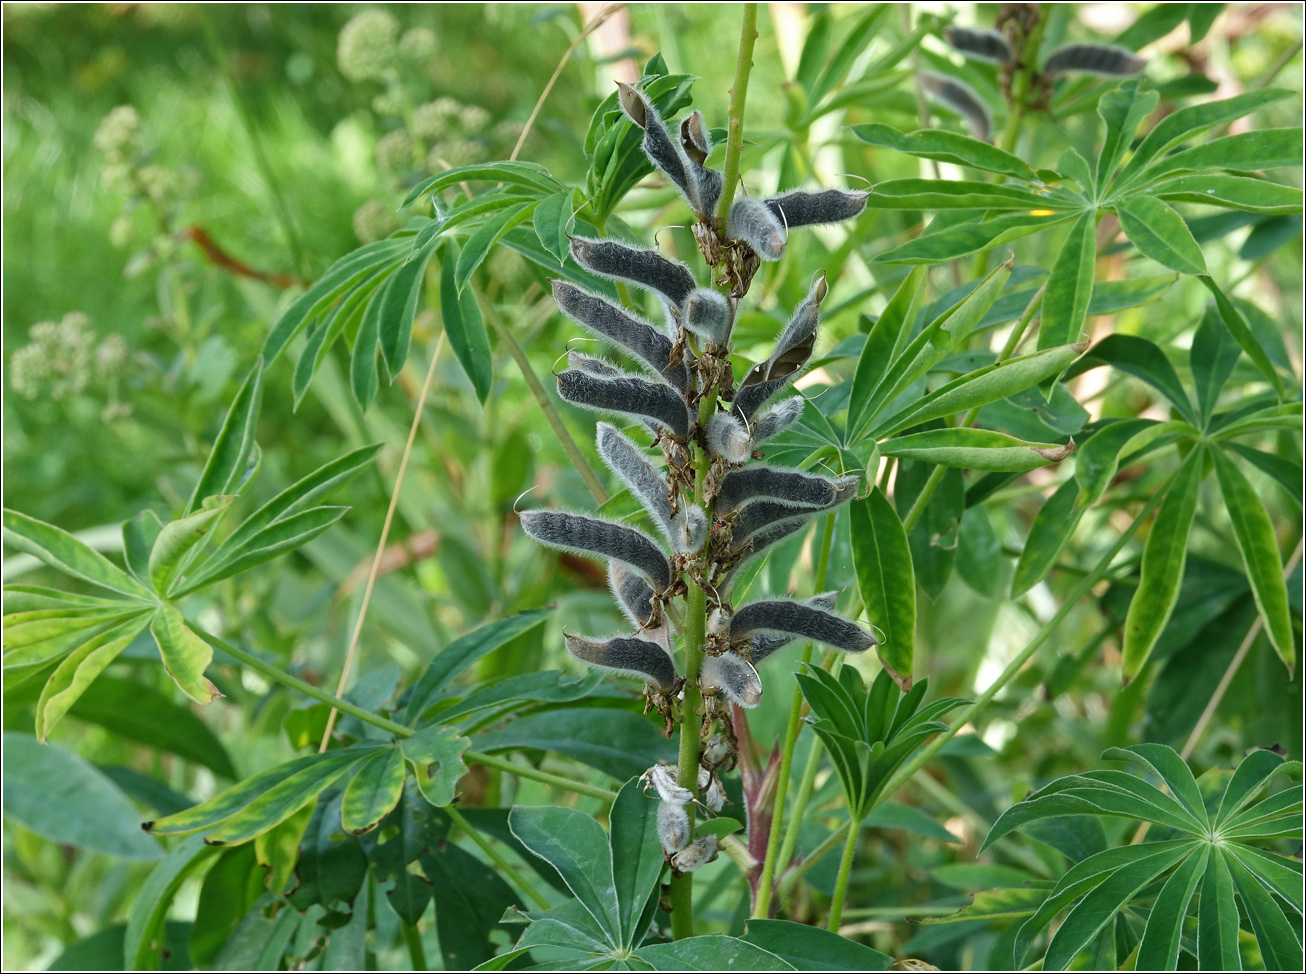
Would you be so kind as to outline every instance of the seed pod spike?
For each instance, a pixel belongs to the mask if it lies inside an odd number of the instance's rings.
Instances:
[[[784,633],[759,632],[752,635],[745,643],[747,655],[754,666],[758,666],[777,651],[795,641],[798,637],[792,634]],[[832,591],[802,600],[802,604],[830,612],[834,612],[838,593]]]
[[[776,261],[782,257],[787,240],[785,224],[776,212],[764,202],[752,197],[742,196],[737,198],[732,205],[728,216],[726,234],[729,239],[743,241],[763,260]]]
[[[972,136],[979,141],[989,142],[991,138],[991,118],[987,107],[974,90],[959,80],[930,72],[922,71],[917,74],[920,85],[942,104],[956,112],[966,123]]]
[[[1140,73],[1146,66],[1147,61],[1125,48],[1112,45],[1082,43],[1064,45],[1049,56],[1043,67],[1045,74],[1054,75],[1066,73],[1083,73],[1111,77],[1125,77]]]

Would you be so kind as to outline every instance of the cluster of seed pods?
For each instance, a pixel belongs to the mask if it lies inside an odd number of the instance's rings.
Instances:
[[[620,104],[644,133],[643,148],[650,161],[683,195],[698,219],[693,233],[720,289],[701,285],[689,268],[656,252],[609,239],[572,238],[570,250],[577,263],[597,275],[653,293],[665,309],[665,324],[654,323],[605,297],[560,280],[552,284],[558,309],[642,370],[631,372],[604,358],[570,351],[567,369],[557,375],[558,393],[566,401],[616,418],[633,436],[609,422],[598,422],[596,443],[599,456],[646,511],[656,536],[638,526],[587,514],[540,508],[519,514],[524,531],[544,546],[607,559],[611,591],[632,631],[603,636],[565,635],[568,651],[586,665],[644,680],[648,704],[663,715],[668,735],[677,721],[700,721],[705,747],[700,790],[709,809],[722,800],[717,771],[735,756],[729,704],[755,708],[763,693],[756,666],[792,640],[811,640],[846,652],[859,653],[878,642],[872,633],[834,613],[835,592],[808,599],[764,599],[733,606],[730,592],[741,565],[856,495],[860,478],[828,476],[761,463],[759,447],[797,421],[805,405],[802,395],[784,396],[813,352],[827,284],[821,275],[780,332],[771,354],[736,384],[729,357],[737,307],[761,261],[779,260],[793,227],[849,220],[865,207],[867,193],[838,191],[793,192],[768,200],[742,196],[730,207],[721,237],[716,212],[722,193],[721,173],[705,166],[712,147],[698,111],[683,120],[675,140],[643,93],[623,85]],[[659,828],[672,868],[687,873],[716,855],[715,838],[709,835],[691,843],[685,807],[695,796],[677,784],[675,768],[651,768],[648,781],[660,794]],[[684,679],[675,659],[672,601],[687,594],[691,584],[704,590],[707,611],[703,661],[697,679],[705,703],[702,715],[682,714]]]

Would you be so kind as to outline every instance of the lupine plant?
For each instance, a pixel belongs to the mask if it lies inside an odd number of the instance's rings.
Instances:
[[[1222,99],[1205,75],[1157,79],[1144,49],[1181,26],[1198,46],[1223,5],[1159,4],[1112,38],[1093,38],[1062,4],[1002,4],[984,24],[889,4],[809,12],[784,85],[754,67],[760,5],[744,3],[727,113],[714,118],[700,81],[655,54],[602,98],[557,165],[517,157],[552,146],[568,117],[535,125],[563,68],[616,7],[583,24],[527,119],[495,130],[441,89],[435,59],[459,44],[383,9],[360,12],[329,40],[341,75],[392,127],[375,148],[378,197],[354,215],[360,245],[313,279],[232,271],[269,291],[266,333],[205,444],[190,444],[187,487],[126,520],[108,542],[5,508],[6,574],[47,573],[5,586],[5,814],[18,846],[121,859],[112,923],[72,944],[56,969],[923,969],[1301,969],[1302,794],[1296,665],[1301,637],[1301,354],[1245,282],[1278,248],[1300,254],[1300,94],[1263,81]],[[133,198],[171,215],[129,109],[112,114],[96,140]],[[89,382],[89,331],[64,359],[14,355],[10,383],[26,400],[75,398]],[[350,442],[311,464],[266,442],[270,430],[306,424],[321,405]],[[93,764],[63,745],[86,723],[169,758],[144,768]],[[213,730],[244,721],[271,731],[246,755]],[[1300,280],[1277,308],[1300,316]],[[483,157],[519,135],[509,159]],[[325,598],[303,579],[328,576]]]

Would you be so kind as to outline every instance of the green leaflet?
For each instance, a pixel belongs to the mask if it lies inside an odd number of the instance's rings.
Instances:
[[[216,526],[236,498],[233,494],[205,497],[200,511],[163,526],[151,550],[147,566],[151,582],[160,596],[167,597],[208,535]]]
[[[850,130],[860,139],[873,145],[888,147],[912,155],[979,169],[1031,182],[1037,179],[1036,175],[1024,161],[1004,150],[966,136],[940,130],[926,129],[904,134],[886,125],[875,123],[850,126]]]
[[[533,211],[533,226],[542,246],[560,262],[564,261],[568,254],[568,233],[573,219],[572,200],[572,191],[568,190],[547,197],[540,201]]]
[[[1197,504],[1198,490],[1204,472],[1205,448],[1198,446],[1192,450],[1172,481],[1154,519],[1143,554],[1139,586],[1131,602],[1126,620],[1123,650],[1123,676],[1126,684],[1138,675],[1174,608],[1186,560],[1188,537]]]
[[[433,195],[462,182],[488,181],[516,186],[524,190],[544,194],[550,194],[563,188],[544,166],[532,162],[512,161],[498,161],[453,168],[421,181],[410,190],[400,207],[406,207],[425,195]]]
[[[457,285],[456,269],[460,259],[458,247],[452,240],[447,240],[441,271],[440,296],[445,334],[454,352],[473,386],[478,398],[483,404],[488,396],[492,377],[492,355],[483,318],[473,290],[463,290]]]
[[[1110,181],[1122,157],[1127,150],[1138,126],[1156,107],[1160,97],[1156,91],[1144,90],[1140,81],[1129,81],[1104,94],[1098,101],[1097,110],[1107,129],[1096,161],[1095,184],[1099,197]]]
[[[1176,177],[1151,187],[1147,193],[1160,199],[1219,206],[1265,214],[1294,214],[1302,211],[1302,190],[1261,179],[1230,175],[1204,173],[1200,175]]]
[[[1002,215],[986,221],[972,221],[935,232],[928,232],[917,238],[879,255],[876,259],[883,263],[941,263],[957,259],[1031,234],[1072,219],[1075,212],[1044,209]]]
[[[405,776],[404,756],[398,746],[392,746],[365,760],[346,787],[341,808],[341,819],[344,830],[357,834],[366,832],[375,827],[397,804],[402,793]]]
[[[1096,213],[1087,210],[1072,226],[1066,240],[1053,263],[1042,304],[1042,322],[1039,328],[1038,349],[1043,350],[1080,341],[1093,289],[1096,260]]]
[[[1045,577],[1077,526],[1082,515],[1082,509],[1076,509],[1076,503],[1079,497],[1079,485],[1074,479],[1068,479],[1062,483],[1040,508],[1032,523],[1013,576],[1011,595],[1016,598],[1028,591]]]
[[[850,506],[850,526],[854,564],[860,592],[867,609],[868,618],[884,632],[884,643],[876,647],[883,664],[907,687],[911,685],[914,650],[915,620],[915,583],[909,544],[902,522],[883,493],[877,487],[866,500],[854,500]]]
[[[149,625],[159,650],[166,671],[183,691],[198,703],[207,704],[221,696],[217,688],[202,675],[212,659],[213,648],[192,631],[185,621],[180,611],[171,605],[164,605],[158,609]]]
[[[1070,445],[1029,442],[995,431],[967,428],[947,428],[906,435],[883,441],[880,445],[882,455],[977,470],[1023,472],[1064,459],[1074,448]]]
[[[247,478],[247,466],[255,447],[254,437],[261,406],[263,361],[261,357],[247,376],[228,410],[222,426],[214,442],[204,468],[192,492],[184,513],[188,515],[196,512],[208,497],[238,493],[240,486]]]
[[[1295,641],[1282,562],[1274,529],[1267,510],[1249,481],[1222,450],[1212,449],[1211,455],[1226,508],[1260,614],[1271,642],[1291,676],[1295,669]]]
[[[34,556],[57,570],[90,583],[142,601],[153,602],[154,595],[139,582],[87,545],[61,529],[6,508],[3,513],[4,541],[17,550]]]
[[[38,740],[45,744],[55,725],[77,701],[91,684],[145,627],[150,619],[148,613],[139,613],[122,622],[100,630],[75,649],[60,663],[43,688],[37,706],[35,729]]]
[[[1115,205],[1122,227],[1130,241],[1145,256],[1181,273],[1203,275],[1207,272],[1205,260],[1200,248],[1180,215],[1159,199],[1145,195],[1134,195],[1117,201]]]
[[[423,797],[434,806],[443,806],[454,802],[456,783],[467,771],[461,755],[470,745],[470,740],[459,735],[456,728],[436,725],[422,729],[402,741],[400,746],[404,759],[412,763],[416,780]]]
[[[1202,275],[1199,279],[1214,296],[1219,313],[1227,328],[1265,377],[1269,380],[1275,391],[1281,399],[1285,396],[1285,387],[1282,378],[1263,347],[1253,333],[1245,317],[1232,303],[1211,277]]]
[[[859,438],[865,421],[872,418],[872,397],[906,343],[923,298],[926,267],[915,267],[900,284],[886,307],[869,332],[857,365],[850,396],[846,428]]]
[[[468,236],[457,256],[454,278],[455,287],[461,296],[472,275],[490,254],[496,244],[509,230],[531,218],[535,211],[536,203],[528,202],[508,207],[485,221]]]

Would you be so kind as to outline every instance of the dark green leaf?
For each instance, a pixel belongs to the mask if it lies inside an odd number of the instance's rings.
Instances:
[[[1030,530],[1016,567],[1012,583],[1012,598],[1016,598],[1033,588],[1047,575],[1079,523],[1082,510],[1075,507],[1079,494],[1079,486],[1075,479],[1066,479],[1042,505],[1031,524]]]
[[[32,555],[57,570],[95,585],[144,601],[154,602],[154,595],[140,583],[100,554],[62,529],[6,508],[3,513],[3,529],[5,542],[18,551]]]
[[[850,510],[853,559],[859,587],[869,617],[884,632],[884,643],[876,649],[885,666],[904,684],[910,687],[914,654],[915,618],[915,585],[909,544],[902,522],[883,493],[877,487],[867,499],[852,501]]]
[[[541,243],[560,263],[566,259],[569,251],[568,235],[573,216],[571,191],[565,191],[548,196],[539,202],[533,213],[533,225]]]
[[[782,959],[795,969],[810,971],[862,971],[885,970],[894,962],[891,957],[819,927],[783,920],[753,919],[748,922],[744,940]]]
[[[951,132],[926,129],[904,134],[886,125],[874,123],[851,126],[851,131],[864,142],[897,150],[914,156],[971,167],[1008,176],[1020,180],[1033,182],[1038,178],[1025,162],[1008,152],[983,142]]]
[[[459,254],[456,244],[451,240],[447,242],[441,273],[441,307],[446,337],[475,390],[479,400],[484,404],[492,381],[492,356],[483,318],[473,289],[460,292],[455,275]]]
[[[1129,147],[1139,123],[1155,109],[1159,99],[1158,92],[1145,90],[1140,81],[1129,81],[1108,92],[1098,100],[1097,111],[1106,126],[1106,133],[1097,159],[1095,183],[1099,193],[1107,186],[1125,152]]]
[[[183,513],[191,514],[199,510],[203,501],[210,496],[236,493],[242,481],[254,447],[254,438],[261,405],[263,361],[261,357],[249,373],[228,410],[222,426],[214,442],[208,459]]]
[[[657,801],[645,795],[637,778],[632,778],[620,790],[609,815],[612,870],[618,910],[621,944],[632,947],[640,944],[646,931],[639,928],[639,922],[662,874],[664,857],[657,830]]]
[[[392,377],[397,376],[407,358],[411,342],[412,326],[417,310],[426,269],[439,241],[436,237],[419,250],[412,252],[394,272],[383,290],[377,293],[374,299],[381,302],[378,314],[378,343],[383,358]]]
[[[192,870],[212,853],[198,838],[185,840],[176,846],[153,869],[135,893],[124,936],[124,958],[126,970],[156,970],[161,957],[165,919],[178,890]]]
[[[1246,319],[1240,310],[1233,305],[1224,293],[1208,275],[1199,278],[1215,298],[1218,310],[1227,328],[1262,373],[1271,383],[1280,398],[1284,397],[1284,385],[1283,380],[1261,343],[1253,333]]]
[[[603,708],[577,708],[562,710],[547,710],[530,713],[500,728],[493,729],[475,737],[475,748],[480,751],[496,751],[512,749],[550,750],[590,765],[619,780],[626,780],[641,773],[656,762],[674,758],[675,746],[662,737],[659,725],[631,711]]]
[[[796,969],[780,957],[747,941],[719,934],[708,934],[665,943],[651,944],[636,951],[634,956],[659,971],[731,971],[735,970],[766,971],[787,971]]]
[[[545,167],[536,163],[516,161],[496,161],[488,163],[471,165],[453,168],[421,181],[411,189],[401,204],[401,208],[409,206],[424,195],[437,193],[463,182],[487,181],[507,184],[544,195],[558,191],[562,187]]]
[[[1201,250],[1181,216],[1165,203],[1155,197],[1144,195],[1132,195],[1116,201],[1116,210],[1126,236],[1143,255],[1181,273],[1200,275],[1207,274],[1206,264]]]
[[[1088,210],[1072,225],[1066,240],[1053,263],[1042,305],[1042,323],[1039,330],[1038,345],[1040,351],[1080,341],[1093,289],[1096,260],[1096,214]]]
[[[1173,367],[1160,348],[1148,339],[1133,335],[1113,334],[1095,344],[1065,373],[1068,379],[1101,365],[1109,365],[1146,382],[1168,399],[1186,419],[1194,423],[1197,417]]]

